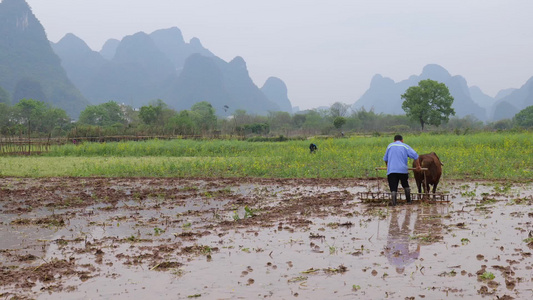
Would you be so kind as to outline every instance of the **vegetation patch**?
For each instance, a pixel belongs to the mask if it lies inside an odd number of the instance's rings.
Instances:
[[[316,142],[320,150],[309,154],[309,141],[295,140],[280,142],[262,142],[252,143],[236,139],[226,140],[160,140],[96,143],[89,142],[78,145],[68,144],[54,147],[42,156],[20,157],[5,157],[0,162],[0,168],[3,176],[38,177],[63,176],[86,177],[96,176],[115,177],[235,177],[298,178],[360,178],[382,176],[374,170],[378,166],[383,166],[382,155],[392,136],[358,136],[324,139]],[[449,179],[480,178],[487,179],[524,180],[533,176],[531,168],[524,167],[533,165],[533,132],[478,133],[465,135],[445,134],[436,135],[425,133],[409,136],[409,144],[419,153],[437,152],[444,165],[444,177]],[[508,184],[501,184],[494,187],[497,192],[508,193]],[[465,196],[476,196],[475,190],[467,190]],[[73,199],[71,205],[76,204],[77,199]]]

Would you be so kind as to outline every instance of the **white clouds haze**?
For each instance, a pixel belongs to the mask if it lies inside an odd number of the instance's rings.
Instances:
[[[479,86],[487,95],[494,96],[500,89],[521,87],[533,74],[533,1],[529,0],[372,0],[338,0],[332,1],[306,0],[276,0],[262,1],[240,0],[156,0],[152,1],[124,0],[26,0],[44,27],[50,40],[56,42],[67,33],[72,33],[84,40],[94,50],[99,51],[108,38],[120,39],[140,31],[150,33],[156,30],[175,26],[180,28],[186,40],[197,36],[204,46],[226,61],[242,55],[255,84],[261,87],[269,76],[280,77],[287,85],[292,104],[303,109],[340,102],[352,104],[368,89],[371,78],[377,73],[398,81],[421,72],[425,65],[432,63],[441,65],[453,75],[463,75],[470,85]]]

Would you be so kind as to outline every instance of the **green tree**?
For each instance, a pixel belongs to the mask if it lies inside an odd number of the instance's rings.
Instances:
[[[296,113],[298,114],[294,114],[292,118],[292,123],[295,128],[301,128],[304,123],[305,123],[306,119],[306,115],[304,114]]]
[[[55,127],[63,128],[70,123],[70,119],[67,114],[63,109],[51,107],[47,104],[41,101],[37,101],[32,99],[22,99],[13,107],[12,114],[14,117],[16,123],[25,125],[25,129],[29,125],[32,132],[50,133]]]
[[[79,122],[81,124],[103,126],[111,126],[117,124],[126,124],[126,120],[123,112],[120,106],[114,101],[109,102],[97,105],[89,105],[80,113]]]
[[[484,125],[483,121],[481,121],[474,116],[472,115],[467,115],[466,117],[460,118],[455,117],[450,119],[444,127],[444,128],[449,129],[457,130],[462,129],[482,129]]]
[[[511,119],[503,119],[490,124],[488,126],[496,130],[507,130],[512,128],[513,127],[513,123]]]
[[[270,125],[269,129],[273,130],[271,131],[278,132],[288,135],[288,131],[291,127],[292,119],[289,113],[287,112],[278,111],[274,112],[269,112],[268,117],[268,118]]]
[[[9,128],[13,125],[12,108],[8,105],[5,103],[0,102],[0,129],[2,133],[2,134],[6,134],[9,130]]]
[[[38,127],[39,128],[46,110],[47,110],[47,106],[44,102],[38,101],[31,99],[22,99],[14,106],[15,112],[15,116],[19,124],[29,124],[32,131],[36,131]]]
[[[168,123],[169,119],[177,113],[173,110],[168,108],[168,105],[159,99],[154,101],[153,101],[147,106],[142,106],[139,112],[139,116],[143,123],[149,125],[155,125],[162,126]]]
[[[99,126],[103,124],[106,113],[103,107],[99,105],[89,105],[81,112],[79,118],[78,122],[81,124],[94,125],[99,125]]]
[[[335,128],[339,129],[345,124],[346,124],[347,119],[341,116],[335,117],[333,124]]]
[[[336,102],[332,105],[331,105],[329,113],[330,113],[331,117],[335,118],[338,117],[343,117],[347,116],[348,112],[350,109],[350,105],[339,102]]]
[[[108,123],[104,125],[126,124],[126,120],[124,117],[124,113],[121,106],[117,103],[114,101],[110,101],[99,105],[101,105],[104,108],[107,113],[107,119]]]
[[[209,102],[203,101],[194,104],[191,108],[192,115],[192,119],[193,119],[196,125],[202,132],[206,132],[214,129],[217,123],[217,118],[215,114],[215,110]]]
[[[269,124],[265,123],[255,123],[251,124],[247,124],[243,126],[243,130],[247,133],[262,134],[268,134],[270,129]]]
[[[528,106],[519,112],[514,116],[513,120],[518,126],[525,127],[533,127],[533,106]]]
[[[451,95],[446,85],[433,80],[427,79],[419,82],[418,86],[409,87],[405,93],[400,97],[405,100],[402,104],[402,108],[408,117],[419,122],[423,130],[426,124],[438,126],[443,122],[447,122],[450,115],[455,115],[455,112],[452,106],[454,99]]]
[[[139,116],[143,123],[144,123],[148,125],[152,125],[156,124],[156,123],[160,117],[162,111],[161,107],[149,105],[150,106],[143,106],[141,107],[139,112]]]
[[[324,115],[321,115],[319,111],[314,110],[310,110],[304,115],[306,116],[305,121],[302,125],[302,129],[303,129],[309,134],[318,132],[324,129],[327,124],[324,119]]]
[[[60,131],[66,128],[70,123],[71,119],[68,115],[65,110],[58,108],[50,108],[46,110],[43,116],[41,126],[42,124],[42,131],[47,133],[52,132],[52,130],[56,129]]]
[[[168,123],[169,128],[173,131],[173,134],[190,135],[194,134],[195,130],[195,123],[193,120],[191,112],[187,110],[183,110],[173,116],[169,120],[169,125]]]

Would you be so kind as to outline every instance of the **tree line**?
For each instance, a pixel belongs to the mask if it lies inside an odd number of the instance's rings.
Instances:
[[[338,102],[325,109],[308,110],[292,114],[285,112],[271,112],[266,115],[249,114],[244,110],[236,110],[231,117],[218,118],[211,104],[205,101],[194,104],[190,110],[177,111],[169,107],[164,101],[157,99],[138,109],[112,101],[96,105],[89,105],[80,114],[78,120],[72,120],[64,110],[34,99],[23,99],[11,106],[0,92],[0,134],[6,136],[29,135],[35,136],[72,137],[124,136],[128,135],[143,136],[163,135],[168,136],[210,136],[217,135],[245,137],[258,136],[270,137],[279,136],[341,135],[350,132],[367,133],[416,131],[420,129],[465,131],[469,130],[498,129],[503,130],[518,127],[533,127],[533,105],[516,114],[514,118],[486,124],[472,116],[460,118],[450,117],[455,114],[451,106],[453,101],[446,86],[430,80],[420,81],[418,86],[409,88],[402,96],[405,115],[388,115],[364,109],[353,110],[350,105]]]

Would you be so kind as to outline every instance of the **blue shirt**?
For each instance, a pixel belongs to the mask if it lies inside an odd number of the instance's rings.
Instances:
[[[418,159],[418,154],[408,145],[400,141],[396,141],[388,145],[386,152],[383,158],[384,161],[387,162],[387,175],[395,173],[408,174],[408,158]]]

